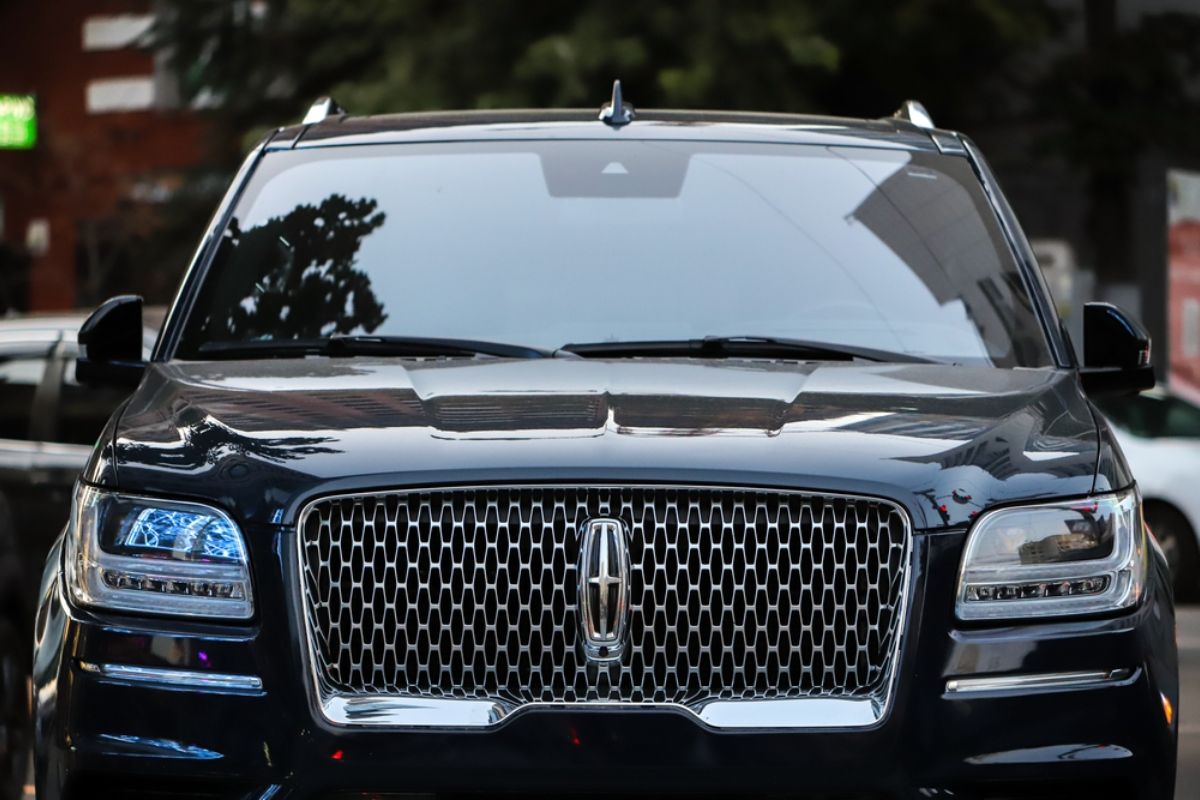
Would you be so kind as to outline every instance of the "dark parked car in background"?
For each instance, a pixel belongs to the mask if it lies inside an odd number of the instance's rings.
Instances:
[[[27,686],[37,585],[47,552],[67,521],[74,484],[92,453],[108,418],[129,393],[128,387],[84,387],[76,380],[77,333],[86,313],[0,318],[0,798],[20,798],[25,784],[30,747]],[[149,355],[158,329],[146,328],[142,341],[144,352]],[[153,323],[154,313],[145,315]]]
[[[323,798],[425,794],[761,794],[809,797],[1171,797],[1179,695],[1168,565],[1145,532],[1137,485],[1092,397],[1152,386],[1147,335],[1114,305],[1087,306],[1083,363],[1077,362],[1022,233],[980,154],[964,136],[936,128],[916,103],[883,120],[663,111],[635,114],[617,92],[602,112],[543,111],[350,117],[326,101],[299,126],[275,130],[245,163],[206,236],[149,362],[140,358],[140,301],[117,297],[85,324],[79,376],[97,384],[139,385],[102,436],[75,491],[70,522],[45,563],[35,635],[36,777],[40,799],[171,797]]]

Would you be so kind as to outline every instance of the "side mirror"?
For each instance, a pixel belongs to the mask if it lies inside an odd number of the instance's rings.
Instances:
[[[1079,373],[1085,390],[1090,394],[1135,394],[1154,387],[1155,379],[1151,359],[1151,339],[1142,326],[1118,307],[1110,303],[1095,302],[1085,304],[1083,325],[1084,339],[1084,366]]]
[[[131,295],[123,295],[109,299],[87,318],[77,335],[81,354],[76,363],[76,378],[82,384],[94,386],[134,386],[140,381],[146,365],[143,359],[143,297]]]

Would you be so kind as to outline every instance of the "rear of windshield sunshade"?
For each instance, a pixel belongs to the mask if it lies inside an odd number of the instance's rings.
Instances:
[[[205,343],[280,341],[363,334],[479,340],[555,350],[570,342],[658,341],[753,335],[863,347],[952,362],[1034,367],[1052,364],[1046,337],[1011,253],[966,160],[936,153],[811,145],[632,140],[557,140],[384,145],[267,153],[243,195],[186,320],[177,356],[202,359]]]

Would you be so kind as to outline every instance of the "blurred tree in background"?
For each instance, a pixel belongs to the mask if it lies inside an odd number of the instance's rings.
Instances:
[[[1129,206],[1139,153],[1158,147],[1200,162],[1200,140],[1193,135],[1200,112],[1200,11],[1122,13],[1120,0],[744,0],[707,0],[622,3],[605,0],[525,0],[511,3],[434,0],[162,0],[156,42],[176,67],[186,96],[211,110],[221,135],[225,168],[270,127],[298,120],[313,98],[330,93],[355,114],[450,108],[600,106],[613,77],[623,79],[627,98],[640,107],[716,108],[884,116],[907,97],[920,97],[941,125],[978,134],[1004,178],[1006,164],[1052,163],[1081,176],[1090,250],[1083,253],[1103,281],[1130,280]]]
[[[454,108],[543,107],[599,107],[614,76],[622,78],[630,98],[641,107],[714,108],[877,115],[890,113],[904,97],[919,93],[931,107],[946,109],[967,121],[1000,107],[1019,81],[1019,54],[1035,49],[1053,31],[1054,17],[1040,0],[912,0],[873,4],[802,0],[702,0],[643,3],[541,0],[507,3],[430,0],[261,0],[254,2],[167,0],[158,33],[159,44],[170,53],[188,96],[214,105],[231,130],[247,133],[296,118],[313,98],[330,92],[355,113]]]
[[[1130,244],[1128,219],[1140,156],[1151,151],[1165,152],[1187,164],[1200,156],[1200,51],[1200,16],[1197,12],[1169,11],[1144,16],[1136,27],[1121,27],[1118,0],[1086,0],[1081,9],[1085,34],[1083,46],[1060,53],[1030,86],[1036,116],[1051,123],[1043,142],[1048,153],[1061,157],[1087,177],[1087,230],[1093,252],[1091,261],[1101,281],[1128,279],[1131,267],[1140,261]]]

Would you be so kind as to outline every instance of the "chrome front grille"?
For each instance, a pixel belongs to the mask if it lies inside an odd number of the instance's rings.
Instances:
[[[298,527],[304,611],[314,678],[322,696],[487,700],[507,712],[532,703],[600,702],[674,704],[697,710],[714,701],[808,698],[867,698],[877,701],[886,693],[902,622],[909,534],[906,515],[895,504],[871,499],[759,490],[692,487],[513,487],[401,491],[321,499],[305,508]],[[579,532],[590,518],[620,519],[628,529],[629,596],[627,642],[619,660],[600,664],[585,657],[578,616]]]

